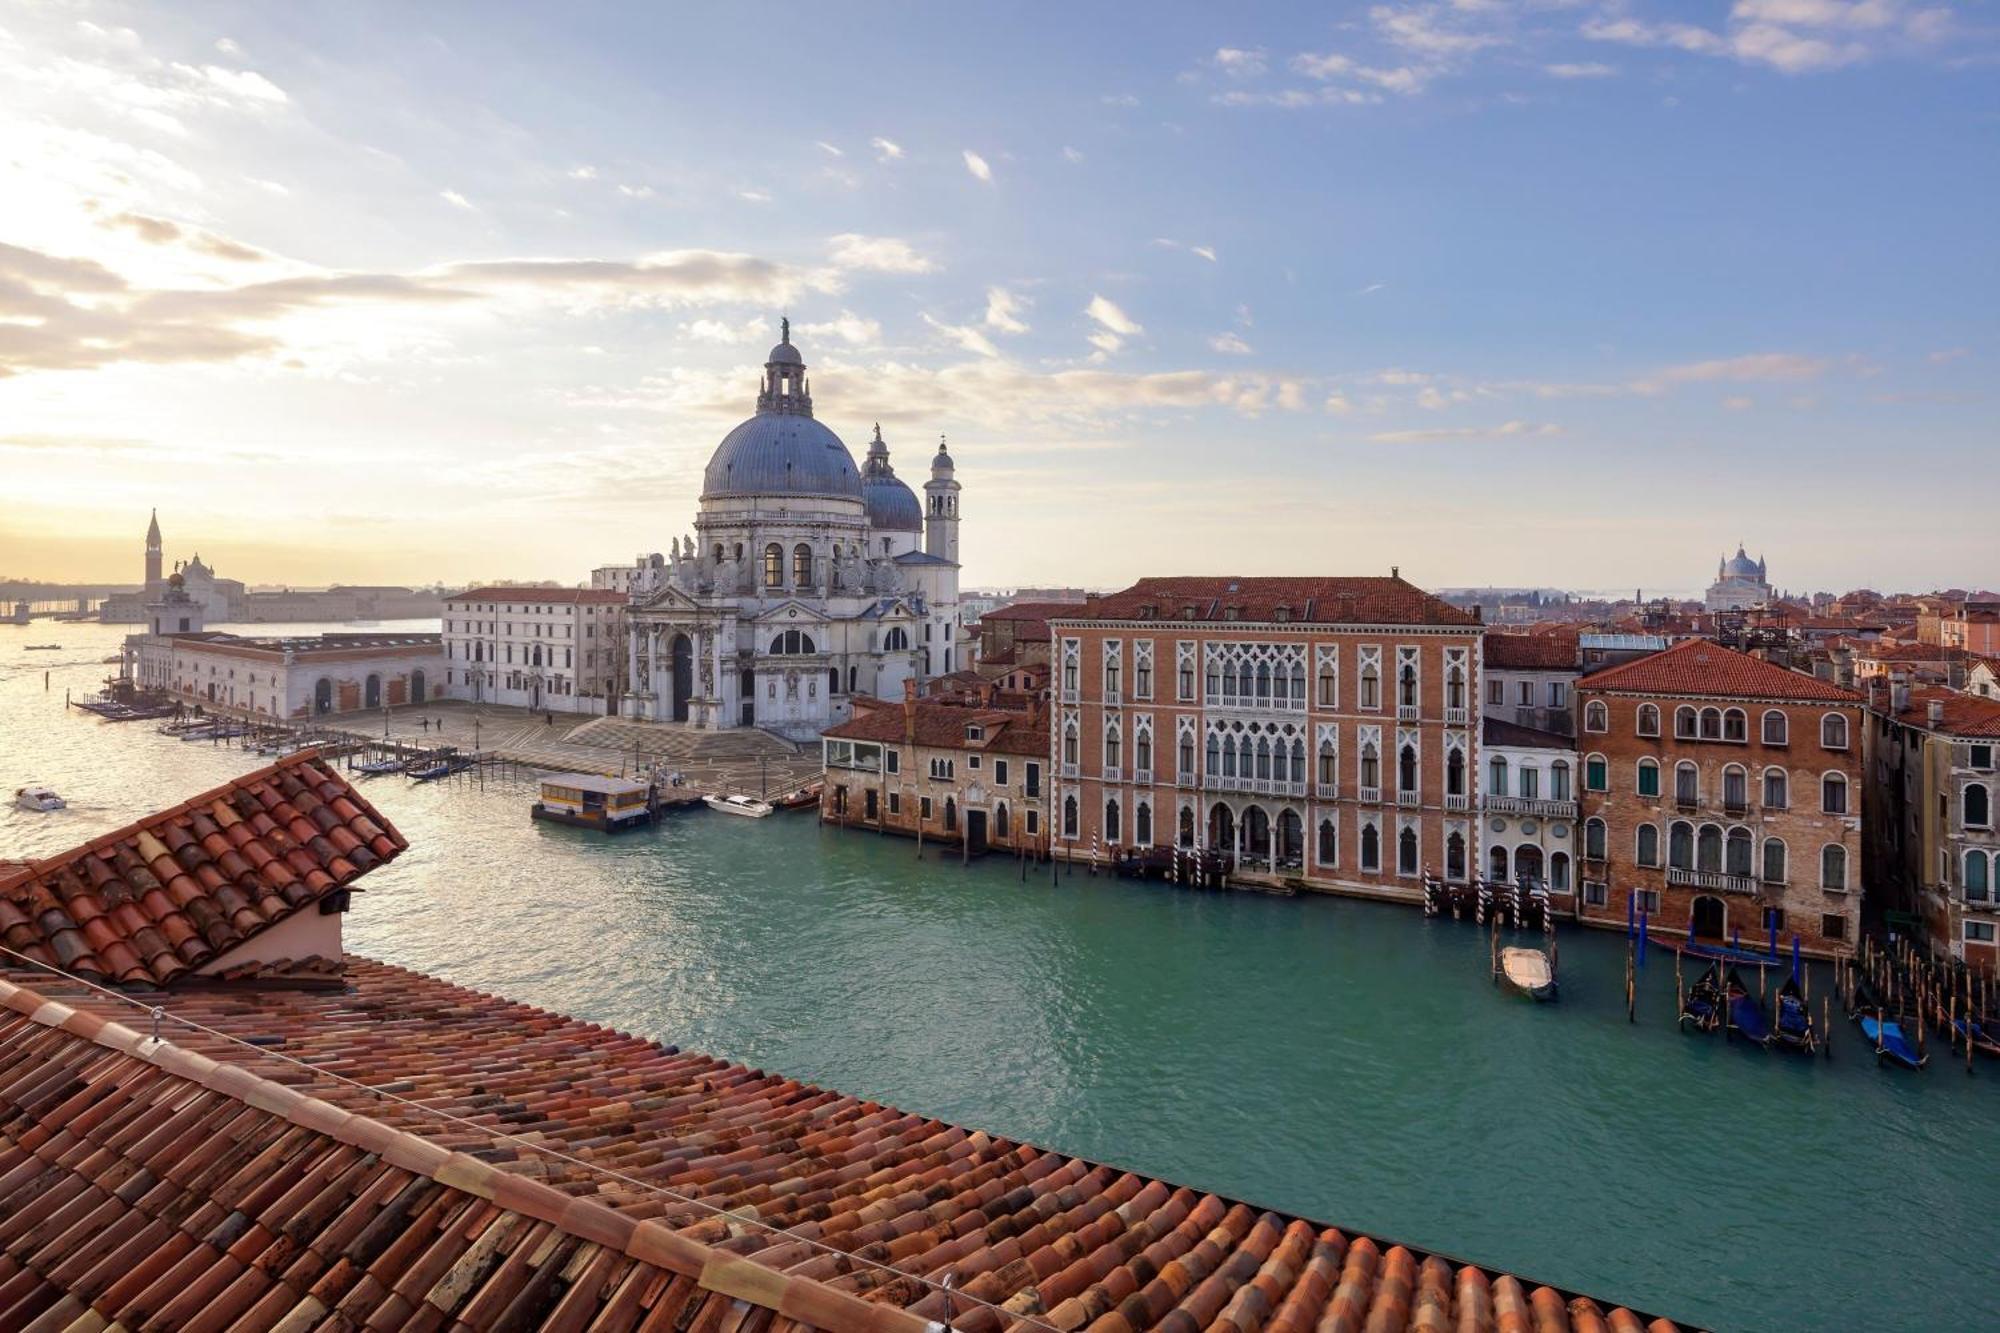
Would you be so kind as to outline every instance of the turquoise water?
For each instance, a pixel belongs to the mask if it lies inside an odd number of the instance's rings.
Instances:
[[[366,879],[347,922],[349,948],[515,997],[983,1128],[1480,1262],[1687,1320],[1732,1329],[2000,1327],[1992,1274],[2000,1168],[1982,1141],[2000,1107],[2000,1062],[1969,1078],[1937,1049],[1927,1073],[1881,1071],[1851,1025],[1838,1025],[1833,1061],[1797,1059],[1676,1032],[1671,956],[1653,955],[1635,1025],[1624,1019],[1621,940],[1572,931],[1561,940],[1562,1003],[1540,1007],[1500,995],[1486,979],[1487,937],[1467,923],[1427,922],[1413,910],[1352,901],[1202,894],[1068,874],[1056,881],[999,859],[967,867],[901,840],[821,829],[807,814],[752,821],[701,813],[619,840],[527,821],[525,787],[420,786],[379,778],[364,789],[413,842],[403,859]],[[61,817],[0,813],[0,856],[52,853],[262,761],[61,710],[62,688],[93,689],[114,631],[41,624],[0,637],[0,788],[46,781],[78,806]],[[19,642],[65,642],[62,654],[20,654]]]

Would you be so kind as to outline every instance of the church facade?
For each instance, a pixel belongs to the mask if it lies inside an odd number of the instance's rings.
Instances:
[[[1770,603],[1775,595],[1767,578],[1766,565],[1762,559],[1750,559],[1740,543],[1736,556],[1720,560],[1715,582],[1707,589],[1704,606],[1711,611],[1745,610]]]
[[[878,425],[860,467],[838,435],[815,417],[805,362],[789,338],[788,321],[766,363],[754,414],[726,435],[707,464],[693,534],[634,563],[626,621],[627,691],[621,711],[629,718],[721,729],[755,725],[803,740],[850,716],[853,695],[900,698],[906,684],[963,667],[955,632],[958,616],[960,489],[951,457],[941,439],[921,500],[895,472]]]

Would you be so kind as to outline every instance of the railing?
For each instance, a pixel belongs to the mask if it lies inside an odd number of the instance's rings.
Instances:
[[[1447,793],[1444,798],[1445,809],[1449,811],[1464,811],[1469,809],[1469,797],[1464,793],[1457,794]]]
[[[1745,816],[1749,813],[1749,805],[1746,799],[1733,799],[1725,796],[1721,805],[1726,815]]]
[[[1154,779],[1152,769],[1135,769],[1133,773],[1133,780],[1136,785],[1151,785]]]
[[[1060,692],[1061,702],[1075,704],[1080,701],[1080,690],[1075,687],[1064,687]]]
[[[1184,771],[1176,774],[1176,786],[1185,789],[1194,789],[1197,784],[1196,774]]]
[[[1106,782],[1121,782],[1121,768],[1116,765],[1107,765],[1102,769],[1101,779]]]
[[[1279,796],[1303,797],[1306,793],[1306,783],[1266,778],[1258,778],[1234,775],[1203,774],[1200,785],[1206,790],[1234,792]]]
[[[1673,803],[1678,811],[1692,813],[1699,809],[1699,796],[1682,794],[1677,792],[1673,798]]]
[[[1397,705],[1397,720],[1402,721],[1418,721],[1421,715],[1420,705]]]
[[[1403,791],[1399,790],[1396,794],[1396,802],[1398,806],[1412,808],[1421,807],[1421,794],[1416,791]]]
[[[1571,801],[1502,796],[1488,796],[1483,799],[1483,808],[1490,813],[1524,815],[1555,819],[1575,819],[1578,812],[1577,802]]]
[[[1076,779],[1079,775],[1079,766],[1071,763],[1066,763],[1061,765],[1060,770],[1062,777],[1068,779]]]
[[[1338,783],[1316,783],[1315,792],[1316,798],[1320,800],[1334,800],[1338,798],[1339,790]]]
[[[1307,701],[1303,698],[1293,698],[1289,696],[1283,699],[1220,693],[1207,696],[1208,708],[1238,711],[1260,711],[1303,712],[1307,710]]]
[[[1745,894],[1754,894],[1758,887],[1758,879],[1753,875],[1670,867],[1667,871],[1667,884]]]
[[[1462,726],[1466,724],[1468,719],[1468,710],[1464,707],[1452,707],[1448,706],[1445,710],[1445,720],[1447,725]]]
[[[1358,799],[1364,803],[1379,803],[1381,799],[1381,792],[1379,787],[1363,786],[1358,789]]]

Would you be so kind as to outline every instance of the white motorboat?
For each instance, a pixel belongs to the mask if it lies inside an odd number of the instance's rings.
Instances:
[[[721,812],[757,818],[766,817],[773,813],[775,807],[769,802],[743,794],[710,795],[703,800],[708,807]]]
[[[66,809],[66,802],[52,790],[43,786],[31,784],[17,789],[15,796],[15,805],[22,810],[37,812],[52,812]]]

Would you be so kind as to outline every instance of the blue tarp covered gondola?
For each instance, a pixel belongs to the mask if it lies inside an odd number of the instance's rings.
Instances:
[[[1759,1001],[1750,995],[1733,967],[1727,974],[1726,992],[1728,999],[1728,1022],[1731,1029],[1740,1032],[1754,1042],[1767,1043],[1770,1037],[1770,1024]]]
[[[1860,1025],[1865,1036],[1876,1044],[1878,1059],[1886,1060],[1913,1070],[1920,1069],[1927,1063],[1928,1055],[1920,1056],[1899,1023],[1893,1020],[1884,1021],[1873,1015],[1862,1015]]]

